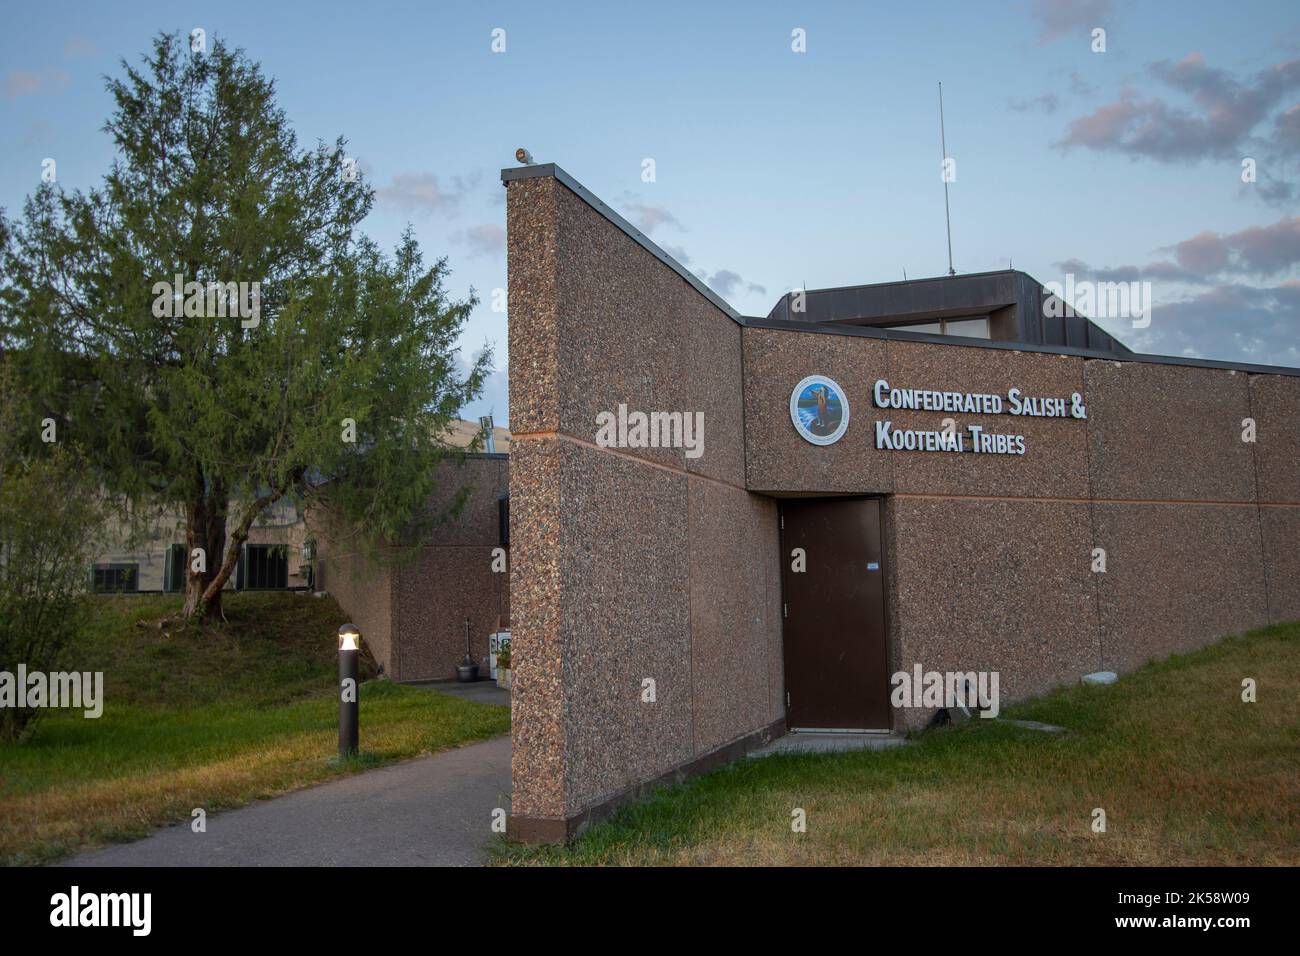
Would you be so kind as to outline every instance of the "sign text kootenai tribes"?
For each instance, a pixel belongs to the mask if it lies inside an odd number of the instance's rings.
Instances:
[[[1004,395],[908,388],[892,388],[886,379],[876,380],[873,390],[874,403],[878,408],[967,414],[1086,419],[1086,408],[1081,394],[1075,391],[1069,398],[1025,396],[1020,388],[1010,388]],[[995,433],[980,425],[967,425],[963,432],[953,423],[940,430],[896,429],[888,419],[875,422],[877,449],[937,452],[965,452],[1018,455],[1025,454],[1025,440],[1022,434]]]

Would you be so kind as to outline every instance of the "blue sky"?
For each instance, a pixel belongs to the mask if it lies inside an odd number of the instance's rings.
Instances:
[[[111,108],[102,77],[139,58],[156,32],[201,28],[242,48],[277,80],[280,100],[304,143],[344,135],[379,197],[365,231],[390,247],[408,221],[428,254],[449,256],[455,295],[475,287],[482,300],[462,340],[467,352],[492,341],[499,372],[467,414],[506,417],[506,315],[490,310],[492,289],[506,287],[504,194],[498,174],[522,144],[541,162],[556,162],[698,273],[743,314],[765,314],[784,291],[939,275],[947,269],[935,83],[944,81],[948,147],[958,172],[951,186],[954,258],[959,273],[1016,266],[1047,283],[1065,276],[1151,280],[1155,302],[1150,328],[1134,331],[1124,319],[1102,322],[1139,350],[1300,366],[1300,8],[1293,2],[1180,3],[1035,0],[1013,3],[550,3],[59,3],[8,5],[0,43],[0,203],[12,217],[39,181],[42,158],[54,157],[65,189],[94,186],[112,161],[112,145],[100,129]],[[1257,183],[1240,181],[1245,157],[1257,160]],[[793,29],[806,30],[807,53],[791,51]],[[506,52],[491,52],[493,28],[505,29]],[[1106,29],[1106,52],[1092,51],[1094,26]],[[645,158],[655,160],[656,181],[641,181]]]

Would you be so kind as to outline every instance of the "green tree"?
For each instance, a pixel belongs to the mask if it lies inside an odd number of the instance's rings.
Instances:
[[[122,61],[123,77],[106,83],[116,106],[106,124],[118,153],[101,186],[83,193],[45,183],[28,198],[6,254],[0,341],[12,354],[33,400],[59,422],[62,435],[82,452],[104,488],[136,510],[152,504],[183,513],[188,550],[202,549],[206,568],[188,571],[184,616],[220,616],[222,589],[257,518],[282,499],[304,507],[327,490],[330,505],[377,553],[380,542],[417,541],[420,528],[448,516],[425,511],[437,462],[455,452],[440,437],[463,404],[478,394],[492,359],[488,348],[463,366],[454,344],[477,298],[448,301],[445,258],[427,266],[409,228],[390,256],[357,230],[373,204],[373,191],[345,155],[343,139],[302,149],[259,66],[218,40],[208,52],[192,52],[182,36],[162,34],[138,69]]]

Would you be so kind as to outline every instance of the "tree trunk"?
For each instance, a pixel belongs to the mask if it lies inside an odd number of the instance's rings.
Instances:
[[[186,580],[186,601],[181,615],[187,619],[199,618],[209,620],[222,618],[222,589],[237,565],[241,547],[247,541],[250,529],[256,518],[285,494],[287,485],[270,491],[249,503],[229,536],[228,548],[226,527],[229,508],[229,496],[224,484],[214,482],[203,494],[195,494],[187,510],[187,541],[191,561]],[[193,571],[193,551],[197,546],[205,549],[205,571]],[[296,472],[294,481],[300,477]]]
[[[218,620],[222,618],[222,597],[220,588],[211,588],[221,569],[225,553],[228,504],[223,487],[215,487],[195,493],[187,507],[186,522],[187,561],[185,601],[181,614],[185,619]],[[194,571],[195,549],[203,549],[203,571]]]
[[[250,529],[257,517],[283,496],[286,491],[282,488],[270,492],[255,499],[248,505],[230,535],[229,544],[220,566],[212,570],[205,588],[197,599],[198,607],[207,607],[207,617],[221,616],[221,590],[237,566],[241,548],[248,538]],[[211,516],[217,509],[219,500],[221,517],[219,528],[223,542],[225,538],[226,515],[229,505],[223,489],[221,497],[209,496],[206,506]]]

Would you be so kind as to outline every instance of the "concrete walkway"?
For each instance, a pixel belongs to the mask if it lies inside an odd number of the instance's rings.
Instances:
[[[509,811],[511,741],[504,737],[362,773],[238,809],[208,815],[206,833],[193,833],[188,822],[163,830],[139,841],[84,853],[65,862],[71,866],[257,866],[478,865],[486,858],[482,847],[490,837],[493,809]]]
[[[495,681],[487,680],[464,683],[447,680],[401,682],[407,686],[435,691],[444,694],[476,702],[499,705],[509,707],[511,703],[511,694],[509,690],[498,687]]]

